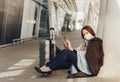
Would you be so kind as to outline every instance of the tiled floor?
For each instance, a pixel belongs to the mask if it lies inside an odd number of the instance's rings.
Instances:
[[[67,70],[59,70],[52,73],[53,74],[45,78],[41,77],[33,68],[38,65],[39,44],[39,40],[34,40],[27,43],[20,45],[16,46],[12,46],[0,49],[0,82],[64,82],[62,81],[67,82],[120,82],[120,79],[118,78],[112,78],[98,77],[82,78],[72,79],[68,79],[66,78],[67,74]],[[70,33],[63,33],[63,35],[64,35],[71,40],[72,43],[74,48],[78,46],[78,45],[81,41],[79,32],[72,32]],[[63,37],[61,36],[56,38],[57,46],[60,46],[58,47],[63,48],[62,43],[62,39]],[[77,37],[77,41],[76,39]]]

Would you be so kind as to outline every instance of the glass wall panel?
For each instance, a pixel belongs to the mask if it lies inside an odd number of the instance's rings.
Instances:
[[[48,0],[43,0],[43,3],[48,3]]]
[[[5,14],[6,18],[5,16],[6,20],[5,18],[5,23],[4,28],[5,26],[4,35],[5,33],[3,42],[4,44],[12,42],[13,39],[20,38],[21,24],[21,18],[23,6],[23,0],[11,0],[13,1],[9,0],[6,0],[6,8],[7,10]]]
[[[3,30],[2,32],[3,29],[3,19],[4,13],[5,1],[4,0],[0,0],[0,46],[2,43]]]
[[[49,18],[48,9],[47,9],[43,7],[42,8],[41,12],[40,25],[39,36],[42,37],[46,37],[50,36],[49,31]],[[42,4],[47,7],[48,7],[48,4],[44,3]],[[44,0],[42,1],[45,2]],[[46,1],[47,1],[48,0],[46,0]]]
[[[3,18],[0,18],[1,21],[2,19],[1,26],[0,27],[1,28],[2,28],[2,30],[3,31],[1,32],[0,33],[1,33],[3,34],[0,34],[2,36],[1,39],[1,44],[4,44],[11,43],[13,39],[19,38],[20,37],[21,25],[22,20],[23,6],[24,0],[0,0],[0,1],[4,1],[5,3],[4,4],[5,6],[3,10],[4,11],[4,15],[2,12]]]

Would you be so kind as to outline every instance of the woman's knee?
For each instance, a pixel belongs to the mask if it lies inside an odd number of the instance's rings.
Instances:
[[[63,51],[67,51],[70,52],[72,50],[67,49],[63,49]]]

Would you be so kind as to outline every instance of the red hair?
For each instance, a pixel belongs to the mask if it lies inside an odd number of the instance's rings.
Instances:
[[[81,35],[84,40],[83,29],[84,31],[84,29],[88,31],[88,32],[94,36],[95,36],[95,33],[91,26],[87,26],[89,25],[85,26],[81,29]]]

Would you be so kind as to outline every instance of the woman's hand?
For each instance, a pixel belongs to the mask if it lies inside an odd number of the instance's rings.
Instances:
[[[65,48],[70,50],[73,51],[73,49],[71,43],[68,39],[67,39],[63,41],[63,44]]]

